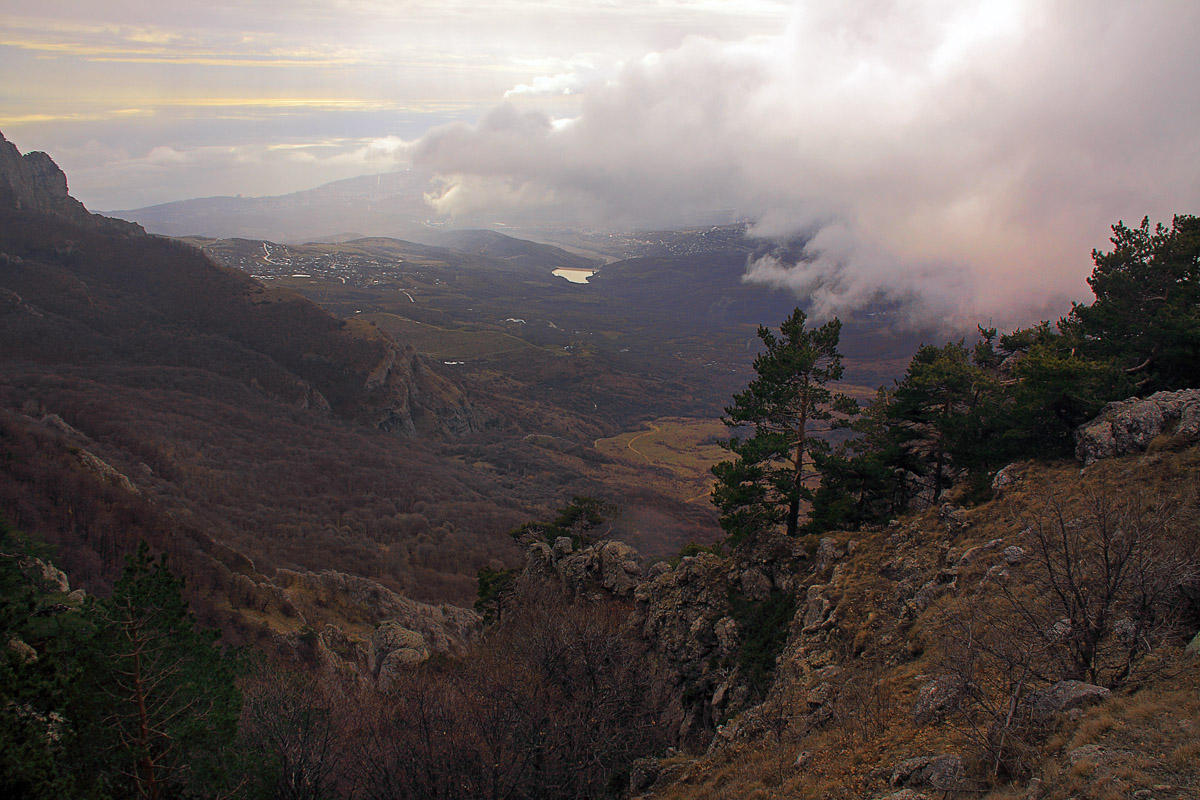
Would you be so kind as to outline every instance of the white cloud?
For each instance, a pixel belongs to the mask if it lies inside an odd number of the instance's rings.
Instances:
[[[432,131],[415,144],[413,158],[441,175],[444,183],[432,196],[436,209],[450,215],[505,208],[513,221],[554,212],[562,221],[654,226],[729,215],[754,217],[762,234],[815,232],[808,264],[754,264],[750,278],[795,288],[827,313],[866,302],[879,290],[918,302],[930,315],[1027,321],[1047,304],[1065,311],[1065,297],[1085,298],[1090,248],[1105,245],[1108,225],[1117,220],[1195,211],[1200,198],[1199,105],[1186,99],[1200,67],[1192,36],[1200,27],[1200,4],[1169,3],[907,0],[886,4],[861,0],[851,3],[799,2],[785,32],[728,43],[699,37],[625,65],[611,80],[589,89],[572,124],[555,127],[547,114],[501,105],[474,127],[458,124]]]

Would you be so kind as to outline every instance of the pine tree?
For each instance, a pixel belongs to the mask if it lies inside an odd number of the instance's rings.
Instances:
[[[764,326],[757,331],[766,349],[752,363],[757,376],[725,410],[724,423],[732,429],[753,426],[753,434],[742,440],[735,435],[723,445],[737,457],[712,468],[717,479],[712,499],[721,511],[721,523],[735,545],[781,522],[791,537],[798,533],[802,503],[811,501],[820,476],[811,466],[812,454],[826,452],[829,444],[814,435],[815,426],[858,412],[854,400],[833,392],[827,385],[840,379],[843,371],[838,345],[842,323],[836,318],[812,330],[806,329],[807,315],[798,308],[781,324],[778,336]]]
[[[215,646],[216,632],[198,630],[181,594],[182,582],[168,571],[165,555],[155,563],[143,543],[126,567],[110,598],[92,602],[85,611],[96,630],[80,659],[82,671],[75,712],[81,725],[80,756],[97,779],[98,791],[153,800],[178,796],[214,794],[222,772],[232,759],[226,757],[236,737],[240,699],[228,661]]]

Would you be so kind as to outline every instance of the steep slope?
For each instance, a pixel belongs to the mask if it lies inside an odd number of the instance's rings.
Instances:
[[[791,578],[797,608],[765,702],[725,717],[705,755],[645,765],[638,791],[659,798],[739,797],[922,798],[1194,797],[1200,786],[1195,760],[1197,655],[1183,649],[1200,624],[1200,515],[1194,490],[1200,459],[1194,433],[1165,434],[1146,455],[1096,463],[1081,475],[1076,464],[1014,464],[997,479],[995,498],[973,507],[945,506],[898,520],[886,529],[830,536]]]
[[[525,569],[512,584],[556,587],[567,597],[616,609],[645,648],[645,663],[665,701],[657,723],[684,753],[637,761],[631,768],[629,794],[658,798],[967,798],[1191,798],[1200,788],[1195,752],[1200,670],[1200,611],[1200,512],[1195,489],[1200,466],[1196,394],[1176,398],[1177,414],[1141,440],[1142,454],[1097,460],[1081,472],[1077,463],[1018,463],[998,472],[990,498],[906,515],[883,528],[833,534],[816,541],[769,536],[727,555],[715,548],[690,548],[679,560],[642,568],[637,553],[617,542],[582,543],[565,535],[551,542],[530,531]],[[1089,427],[1089,431],[1151,416],[1150,400],[1126,403]],[[515,614],[500,597],[494,613]]]
[[[280,605],[276,569],[287,568],[289,585],[309,585],[292,575],[331,569],[419,600],[470,602],[477,568],[513,557],[512,544],[500,534],[527,515],[494,476],[433,452],[423,439],[464,437],[486,421],[430,362],[363,321],[342,322],[295,293],[264,286],[242,272],[217,266],[191,246],[142,234],[135,226],[89,215],[65,193],[66,180],[49,159],[18,157],[4,141],[0,227],[0,511],[10,522],[57,545],[63,567],[85,588],[101,592],[140,537],[169,553],[191,581],[192,602],[205,619],[223,622],[240,636],[293,635],[304,624],[304,598]],[[359,608],[352,612],[358,622],[379,611]]]

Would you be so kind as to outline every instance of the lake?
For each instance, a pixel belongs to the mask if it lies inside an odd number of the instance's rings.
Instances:
[[[553,270],[553,275],[564,278],[573,283],[585,284],[591,276],[595,274],[596,270],[591,269],[573,268],[560,268]]]

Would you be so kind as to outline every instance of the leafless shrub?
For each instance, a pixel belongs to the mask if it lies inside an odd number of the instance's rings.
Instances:
[[[1174,634],[1188,592],[1200,584],[1196,506],[1193,492],[1146,492],[1094,483],[1072,498],[1048,493],[1031,515],[1016,517],[1016,542],[1025,552],[1017,564],[988,566],[965,598],[947,608],[940,622],[945,657],[944,672],[962,688],[951,723],[982,750],[994,776],[1024,772],[1045,735],[1027,702],[1031,693],[1060,681],[1073,680],[1114,688],[1133,680],[1153,660],[1148,658]]]

